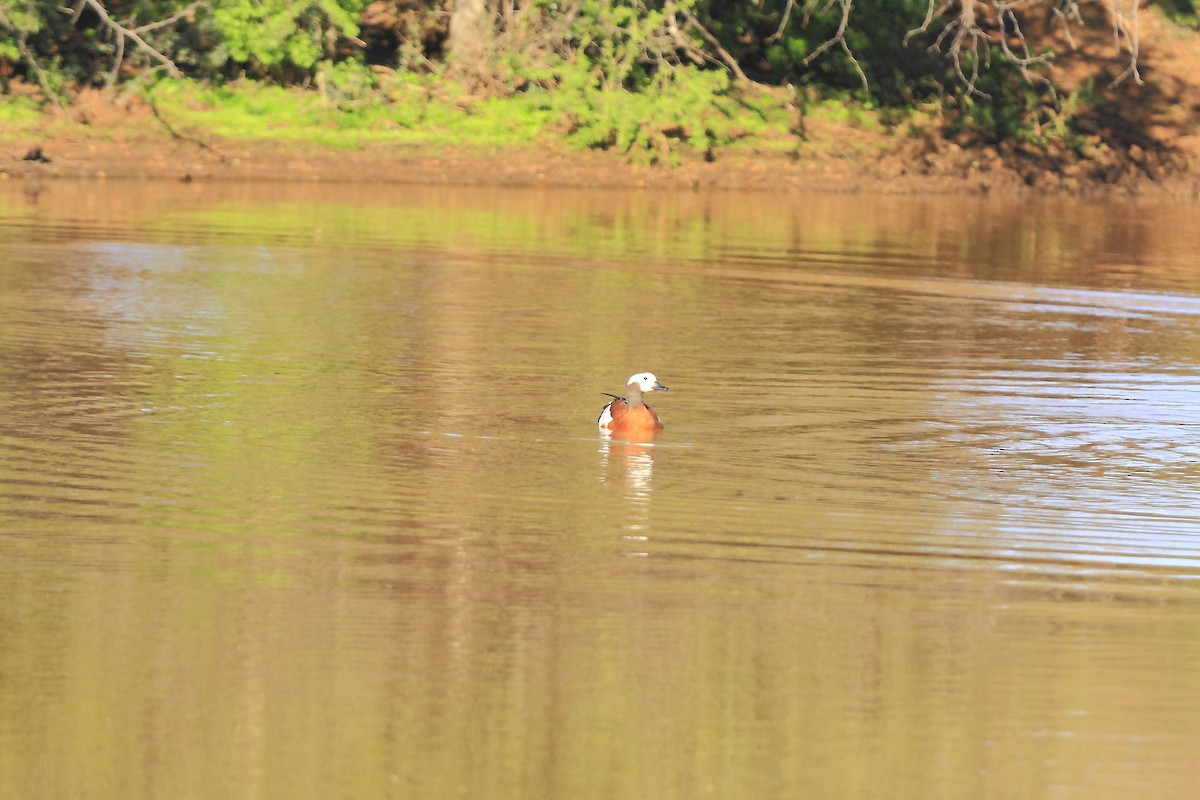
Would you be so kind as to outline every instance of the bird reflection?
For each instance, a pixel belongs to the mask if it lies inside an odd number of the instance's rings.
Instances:
[[[658,432],[651,430],[609,434],[605,432],[600,441],[601,466],[600,481],[621,485],[629,505],[624,526],[628,532],[626,538],[641,540],[646,538],[643,532],[648,524],[648,508],[651,495],[655,452],[654,442]]]

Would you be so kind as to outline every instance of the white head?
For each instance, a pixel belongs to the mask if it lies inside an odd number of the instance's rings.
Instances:
[[[635,386],[642,392],[661,391],[667,391],[669,388],[659,383],[655,375],[648,372],[643,372],[632,375],[627,381],[627,385],[630,390]]]

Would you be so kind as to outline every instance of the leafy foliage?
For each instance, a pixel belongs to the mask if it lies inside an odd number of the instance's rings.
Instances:
[[[241,1],[216,4],[213,12],[213,21],[231,60],[268,69],[280,66],[289,66],[303,70],[310,70],[321,60],[333,54],[338,37],[354,37],[358,31],[358,18],[367,0],[310,0],[306,2],[291,0],[263,0],[256,2]]]
[[[31,59],[62,83],[69,82],[79,86],[101,83],[116,72],[118,57],[135,67],[154,66],[154,60],[126,34],[134,33],[165,60],[173,62],[195,77],[218,81],[243,72],[290,81],[311,77],[321,62],[340,60],[355,51],[344,44],[358,35],[360,14],[369,0],[224,0],[214,3],[190,3],[179,0],[110,0],[102,5],[108,18],[89,5],[64,10],[58,4],[33,0],[0,0],[0,59],[13,65],[10,71],[20,75]],[[26,56],[19,47],[21,36],[25,39]]]
[[[1085,96],[1065,97],[1029,78],[1027,68],[1007,45],[1015,15],[1007,21],[1000,10],[1017,4],[983,0],[969,6],[912,0],[523,0],[503,4],[483,21],[492,36],[462,89],[473,101],[440,105],[412,91],[411,74],[440,75],[447,70],[447,10],[461,8],[450,0],[92,0],[65,9],[46,0],[0,0],[0,87],[15,78],[37,83],[51,100],[80,87],[180,73],[216,86],[245,77],[314,90],[322,113],[342,113],[348,126],[417,126],[444,112],[479,118],[479,97],[508,97],[516,113],[548,118],[578,146],[613,149],[644,161],[677,161],[685,149],[707,154],[740,135],[732,117],[747,107],[741,77],[782,87],[775,96],[828,98],[902,114],[929,107],[951,129],[991,141],[1014,138],[1035,142],[1070,138],[1070,120]],[[1196,19],[1196,0],[1161,0],[1173,18],[1187,25]],[[1074,8],[1081,0],[1038,0],[1021,6],[1022,14]],[[972,44],[963,52],[950,32],[969,30]],[[985,65],[977,79],[965,80],[964,66]],[[931,8],[952,9],[945,17],[925,16]]]
[[[17,44],[17,37],[37,33],[42,27],[42,20],[29,0],[23,2],[0,4],[0,13],[3,13],[3,24],[0,28],[0,59],[12,62],[18,61],[22,55]]]
[[[731,84],[726,70],[699,67],[683,59],[698,44],[679,30],[678,19],[697,5],[697,0],[683,0],[653,6],[609,0],[581,0],[569,15],[557,0],[536,0],[522,12],[523,33],[529,39],[544,39],[552,32],[558,44],[548,49],[508,47],[500,59],[499,70],[508,86],[524,86],[538,106],[552,113],[572,143],[585,147],[617,150],[639,161],[678,161],[681,146],[706,154],[716,145],[729,140],[731,130],[722,104]]]
[[[729,141],[729,128],[720,105],[720,96],[728,90],[729,80],[723,72],[686,69],[658,71],[634,91],[624,89],[602,90],[576,73],[568,73],[557,91],[547,94],[546,107],[560,115],[571,140],[585,147],[610,148],[629,154],[637,160],[674,162],[678,160],[677,147],[683,143],[699,153],[708,153],[715,145]]]
[[[1164,0],[1163,7],[1164,15],[1175,24],[1195,30],[1200,30],[1200,10],[1195,0]]]

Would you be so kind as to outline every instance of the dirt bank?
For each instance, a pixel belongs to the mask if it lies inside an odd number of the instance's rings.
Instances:
[[[1176,171],[1154,176],[1131,169],[1111,181],[1050,170],[1030,170],[1028,165],[1010,166],[994,148],[967,149],[950,142],[897,141],[871,157],[830,155],[798,156],[759,153],[719,154],[710,162],[697,161],[674,167],[632,165],[619,156],[595,152],[517,149],[487,152],[389,146],[351,150],[233,141],[193,142],[106,126],[64,136],[32,136],[0,144],[0,178],[22,178],[313,181],[521,186],[538,185],[623,188],[649,187],[690,189],[775,190],[905,193],[1047,192],[1200,195],[1200,180],[1190,171]],[[838,135],[855,136],[853,130]]]

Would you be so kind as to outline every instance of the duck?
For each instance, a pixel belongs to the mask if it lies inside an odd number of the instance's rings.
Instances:
[[[661,384],[653,373],[647,372],[633,374],[628,380],[624,396],[607,394],[614,399],[603,407],[598,420],[598,429],[603,432],[655,432],[662,429],[663,425],[657,414],[643,400],[643,393],[658,391],[668,391],[668,387]]]

